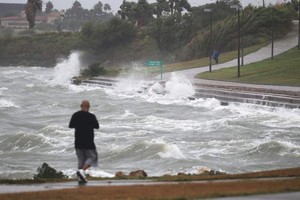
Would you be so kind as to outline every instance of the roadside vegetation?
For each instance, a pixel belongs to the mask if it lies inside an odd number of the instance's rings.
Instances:
[[[189,61],[176,63],[168,64],[164,65],[164,72],[171,72],[189,69],[194,68],[202,67],[210,65],[209,64],[209,57],[205,57],[198,59]],[[237,55],[236,51],[232,51],[224,53],[219,57],[219,63],[223,63],[236,59]],[[262,43],[262,44],[255,45],[248,47],[244,49],[244,55],[246,55],[254,52],[258,50],[266,45],[266,43]],[[215,63],[216,62],[212,60],[212,68]]]
[[[275,56],[273,60],[269,59],[260,62],[254,63],[247,65],[241,66],[241,74],[239,79],[237,76],[237,67],[234,67],[212,71],[211,73],[207,72],[203,73],[197,75],[196,78],[209,79],[226,81],[250,83],[261,84],[286,85],[291,86],[300,86],[300,50],[295,48],[276,56]]]
[[[76,49],[79,36],[77,35],[80,33],[53,33],[35,34],[31,31],[22,32],[22,35],[16,37],[10,36],[0,37],[0,65],[7,66],[42,66],[49,67],[54,66],[59,60],[64,58],[71,53],[69,51]]]
[[[48,66],[53,67],[61,58],[65,58],[74,50],[86,51],[87,59],[83,62],[84,67],[96,63],[105,63],[105,68],[120,68],[131,62],[144,62],[149,59],[160,59],[166,64],[194,61],[210,56],[210,37],[212,40],[213,48],[221,52],[222,58],[226,58],[227,52],[234,51],[237,47],[237,41],[238,13],[230,6],[238,4],[239,0],[223,0],[197,7],[191,7],[187,0],[175,1],[160,0],[154,3],[150,3],[146,0],[140,0],[136,2],[123,1],[118,12],[115,16],[103,15],[106,19],[98,20],[91,20],[87,23],[83,23],[72,32],[64,33],[65,32],[40,33],[36,30],[15,35],[8,30],[0,38],[0,65]],[[270,39],[272,30],[273,18],[271,7],[256,7],[249,5],[243,9],[243,19],[241,23],[241,32],[243,36],[243,44],[245,48],[256,45],[266,44]],[[297,17],[297,0],[274,6],[274,27],[275,39],[283,36],[290,30],[293,19]],[[72,8],[68,11],[68,15],[77,17],[86,12],[76,0]],[[204,9],[213,9],[212,32],[212,37],[210,36],[210,20],[209,13],[205,13]],[[60,24],[71,23],[71,19],[66,16],[65,21]],[[83,11],[76,14],[75,9]]]

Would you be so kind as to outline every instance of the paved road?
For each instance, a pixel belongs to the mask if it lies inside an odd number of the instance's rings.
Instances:
[[[300,91],[300,87],[279,86],[273,85],[262,85],[248,84],[231,82],[227,82],[210,80],[198,79],[194,78],[194,76],[200,73],[208,71],[208,66],[206,67],[194,68],[192,69],[177,71],[178,74],[182,74],[188,78],[194,83],[217,85],[241,86],[246,87],[258,88],[278,90],[294,91],[298,92]],[[298,44],[298,21],[293,21],[294,26],[290,33],[288,34],[284,38],[274,41],[274,56],[282,53],[297,46]],[[253,63],[267,59],[271,57],[271,44],[259,50],[244,57],[244,64],[248,64]],[[236,66],[237,66],[237,59],[224,63],[211,66],[213,71],[214,70]],[[172,73],[163,73],[163,80],[169,80]],[[242,68],[244,66],[241,66],[241,70]]]

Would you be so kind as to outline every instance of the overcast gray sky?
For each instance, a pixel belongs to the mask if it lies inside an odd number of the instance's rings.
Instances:
[[[75,1],[75,0],[47,0],[43,0],[44,4],[43,9],[45,9],[45,4],[49,1],[53,3],[55,9],[60,9],[58,10],[64,9],[64,10],[72,7],[72,6]],[[112,7],[112,11],[115,13],[119,8],[120,5],[122,4],[123,0],[100,0],[103,4],[107,3],[108,4]],[[94,8],[92,7],[100,1],[98,0],[76,0],[78,1],[80,2],[83,8],[89,9]],[[196,6],[203,5],[203,4],[216,2],[216,0],[188,0],[188,1],[192,6]],[[263,0],[241,0],[241,1],[243,5],[247,5],[250,3],[257,6],[258,5],[262,5]],[[0,3],[25,3],[28,1],[26,0],[0,0]],[[265,0],[266,6],[270,3],[277,3],[275,2],[280,1],[282,2],[284,0]],[[150,3],[156,2],[156,0],[148,0],[149,4]],[[137,0],[126,0],[129,1],[133,1],[137,2]]]

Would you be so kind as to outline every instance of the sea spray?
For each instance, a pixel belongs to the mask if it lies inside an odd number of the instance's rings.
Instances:
[[[170,80],[166,82],[166,89],[168,96],[172,97],[173,98],[190,97],[194,95],[195,95],[195,90],[192,84],[185,76],[177,74],[173,72],[171,75],[171,79]]]
[[[144,70],[142,64],[135,62],[137,63],[130,63],[130,66],[123,66],[122,72],[120,74],[118,79],[118,83],[116,85],[114,89],[118,93],[131,95],[132,94],[136,94],[137,92],[141,92],[143,89],[147,87],[146,75]]]
[[[55,84],[62,85],[70,83],[70,82],[72,78],[73,77],[79,74],[80,70],[80,52],[73,52],[69,57],[56,65],[54,69],[54,77],[52,81],[51,80],[52,84]]]
[[[114,89],[117,92],[129,94],[136,94],[138,93],[145,94],[149,97],[154,97],[163,95],[167,98],[176,99],[186,98],[191,97],[195,95],[195,90],[192,84],[185,76],[176,74],[177,73],[172,73],[171,79],[166,82],[165,84],[161,82],[142,79],[141,76],[137,76],[134,74],[130,74],[125,78],[119,79],[119,81]]]

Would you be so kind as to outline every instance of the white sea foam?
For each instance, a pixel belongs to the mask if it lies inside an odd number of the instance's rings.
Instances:
[[[109,178],[113,178],[114,176],[114,174],[109,173],[94,167],[94,168],[89,169],[86,171],[86,175],[87,174],[93,177],[98,177]],[[76,178],[77,176],[76,174],[76,170],[72,169],[68,169],[66,170],[62,170],[63,174],[69,177],[70,178]]]
[[[36,85],[32,84],[27,84],[26,87],[28,88],[32,88]]]
[[[26,68],[18,67],[16,68],[14,68],[14,69],[3,72],[4,75],[10,75],[15,74],[23,76],[25,75],[32,74],[24,69]]]
[[[155,130],[160,131],[185,131],[192,131],[190,130],[197,131],[201,131],[203,122],[201,122],[194,120],[182,120],[170,119],[149,115],[144,119],[140,121],[143,122],[143,127],[146,128]]]
[[[144,79],[137,78],[133,75],[120,79],[112,91],[106,91],[110,94],[116,95],[123,98],[142,98],[151,103],[158,103],[167,105],[170,104],[181,104],[183,105],[187,103],[189,97],[195,96],[195,90],[191,82],[187,78],[182,75],[178,75],[175,73],[173,73],[170,80],[166,82],[165,86],[161,83],[156,81],[142,80]]]
[[[143,91],[143,88],[147,87],[148,83],[147,82],[143,80],[131,79],[120,79],[120,80],[116,85],[114,88],[114,91],[122,94],[131,95],[136,94],[140,91]]]
[[[16,105],[13,101],[4,99],[0,99],[0,108],[11,108],[12,107],[17,108],[20,107]]]

